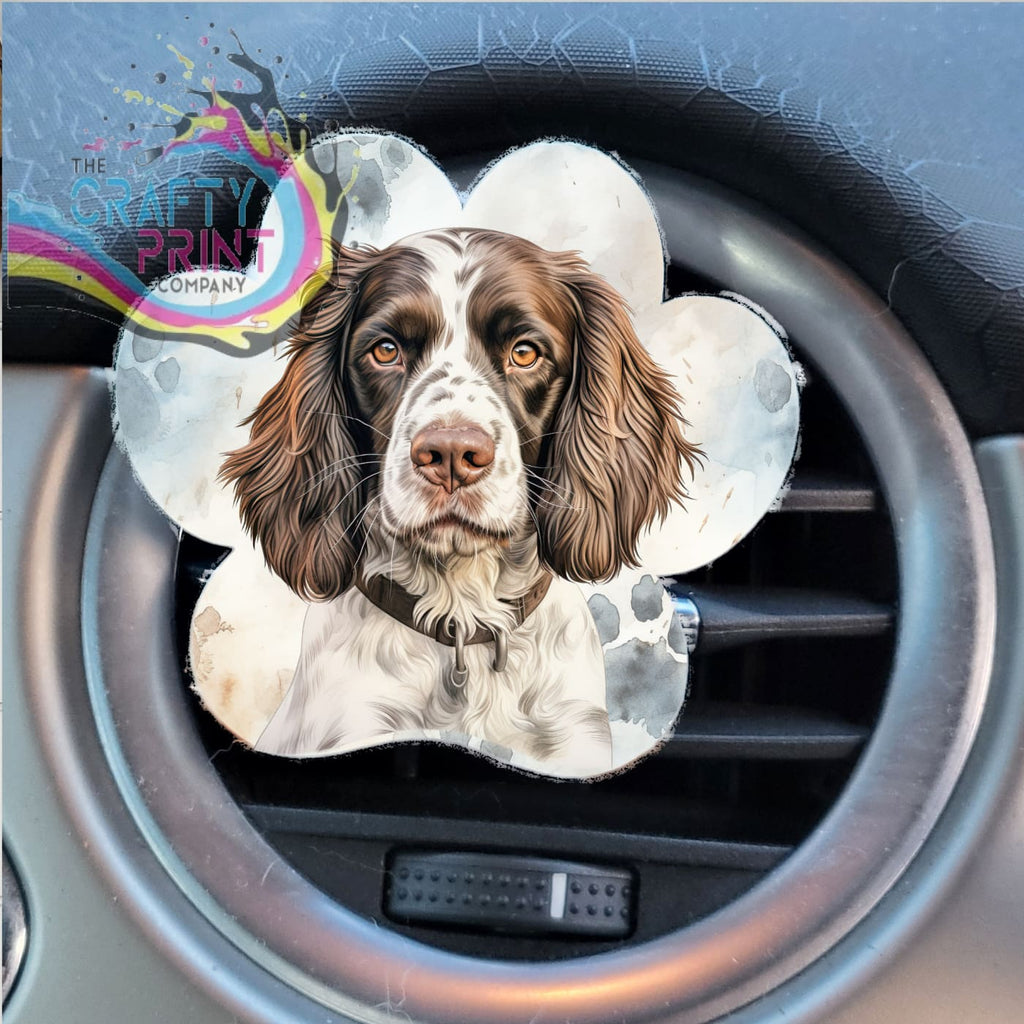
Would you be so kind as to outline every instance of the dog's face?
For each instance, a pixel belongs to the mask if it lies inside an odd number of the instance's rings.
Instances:
[[[363,301],[351,332],[348,369],[355,406],[367,416],[380,443],[388,436],[379,491],[379,523],[384,531],[437,558],[451,553],[471,554],[485,545],[501,545],[531,528],[529,490],[531,480],[541,502],[556,503],[542,476],[532,470],[572,373],[574,320],[566,292],[553,272],[550,257],[521,239],[493,234],[448,232],[419,236],[384,253],[362,282]],[[407,285],[410,276],[419,280],[416,288]]]
[[[334,597],[349,585],[363,530],[378,530],[437,560],[452,554],[467,555],[536,530],[540,555],[555,572],[576,580],[603,580],[634,561],[638,532],[682,494],[681,466],[692,468],[695,451],[683,438],[675,390],[636,338],[620,296],[575,254],[549,252],[515,236],[470,228],[419,234],[380,251],[354,250],[340,253],[331,279],[308,304],[290,347],[288,369],[251,416],[251,442],[226,458],[222,476],[234,482],[244,523],[261,542],[270,566],[304,598]]]

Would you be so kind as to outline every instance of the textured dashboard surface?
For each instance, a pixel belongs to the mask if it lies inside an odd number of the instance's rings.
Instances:
[[[830,248],[888,302],[929,355],[973,435],[1024,429],[1024,199],[1019,172],[1024,160],[1020,97],[1024,94],[1024,67],[1018,53],[1024,10],[1014,5],[595,5],[587,4],[289,5],[287,18],[276,5],[7,5],[5,13],[8,68],[4,122],[5,188],[51,203],[68,194],[71,157],[80,156],[84,138],[121,130],[114,87],[155,89],[154,69],[176,70],[169,42],[186,50],[204,32],[226,51],[235,47],[227,29],[235,29],[249,53],[271,65],[286,105],[309,112],[311,123],[369,126],[407,133],[440,157],[493,152],[546,135],[566,135],[712,178],[771,207]],[[8,316],[8,359],[108,362],[115,328],[87,317],[17,308],[26,298],[14,293]],[[159,173],[188,173],[188,158],[181,158]],[[56,64],[50,42],[57,39],[62,53]],[[31,303],[62,301],[34,293]]]

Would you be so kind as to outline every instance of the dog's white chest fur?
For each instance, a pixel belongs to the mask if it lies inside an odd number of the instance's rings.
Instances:
[[[302,651],[290,691],[257,744],[264,751],[310,757],[403,739],[437,739],[483,749],[512,764],[576,778],[600,775],[613,769],[600,637],[575,581],[607,580],[635,561],[638,535],[682,494],[681,462],[692,462],[693,450],[682,437],[678,394],[638,341],[623,298],[573,253],[550,253],[514,235],[460,228],[414,235],[381,252],[347,252],[302,315],[284,375],[254,411],[249,444],[227,456],[223,476],[235,481],[242,520],[260,543],[269,564],[301,597],[318,603],[305,618]],[[482,629],[497,642],[464,645],[465,672],[451,673],[456,652],[435,639],[439,627],[467,638]],[[358,588],[382,578],[416,600],[411,614]],[[558,577],[532,613],[523,610],[549,574]]]
[[[610,769],[610,738],[604,702],[604,666],[599,637],[581,592],[573,583],[555,578],[540,606],[508,637],[508,663],[501,672],[493,668],[494,644],[470,644],[464,649],[468,676],[461,688],[452,684],[453,649],[395,620],[353,587],[332,602],[310,606],[304,625],[301,658],[289,693],[260,739],[257,749],[292,755],[320,755],[427,734],[447,739],[478,737],[498,756],[509,760],[514,749],[555,769],[564,759],[566,774],[597,773]]]

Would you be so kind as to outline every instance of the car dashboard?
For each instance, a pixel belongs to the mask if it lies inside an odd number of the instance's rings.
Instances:
[[[800,454],[786,492],[754,533],[712,565],[665,581],[680,613],[699,614],[688,698],[671,741],[645,763],[601,782],[558,782],[521,776],[465,753],[422,742],[305,762],[277,759],[243,747],[200,706],[188,672],[190,619],[202,587],[227,551],[172,527],[144,493],[112,434],[110,380],[119,325],[82,295],[5,270],[4,467],[4,1014],[15,1024],[57,1021],[631,1021],[1011,1023],[1024,999],[1024,845],[1024,211],[1019,8],[998,5],[468,4],[19,4],[5,9],[4,191],[41,203],[66,190],[69,161],[111,113],[111,90],[138,68],[177,67],[186,38],[239,46],[267,65],[285,110],[302,114],[313,136],[349,126],[398,134],[426,147],[461,190],[504,152],[540,139],[574,139],[615,154],[640,176],[659,219],[668,259],[666,295],[741,294],[780,321],[804,373]],[[521,934],[404,919],[388,902],[399,871],[429,856],[480,856],[528,873],[532,863],[603,865],[635,892],[625,935]],[[124,262],[134,257],[114,222],[102,240]],[[184,156],[174,173],[213,174],[218,167]]]

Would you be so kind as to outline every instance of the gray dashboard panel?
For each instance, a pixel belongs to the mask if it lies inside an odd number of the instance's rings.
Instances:
[[[78,579],[88,513],[99,472],[109,449],[109,401],[104,374],[83,369],[7,370],[3,390],[4,709],[3,713],[4,841],[26,888],[30,924],[28,948],[23,969],[4,1012],[4,1019],[17,1024],[53,1024],[58,1021],[158,1024],[223,1024],[238,1018],[198,989],[177,970],[164,950],[157,949],[118,902],[117,885],[99,873],[67,807],[58,797],[40,747],[53,739],[37,734],[24,685],[20,632],[23,575],[34,570],[20,560],[27,533],[41,525],[34,513],[47,497],[39,493],[44,465],[74,456],[81,461],[69,470],[79,486],[75,520],[66,524],[62,555],[67,565],[67,591],[62,595],[72,634],[77,633]],[[79,813],[87,813],[89,804],[113,794],[83,794]],[[90,718],[68,724],[85,736],[92,731]],[[80,443],[91,435],[95,444]]]

